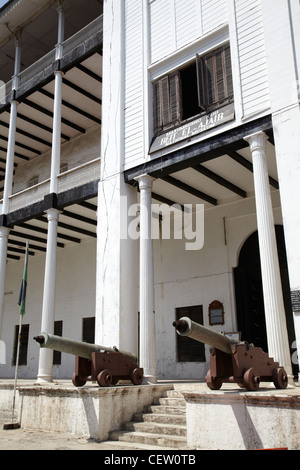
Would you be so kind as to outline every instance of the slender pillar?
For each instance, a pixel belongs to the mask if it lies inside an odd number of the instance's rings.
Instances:
[[[63,48],[62,44],[64,40],[64,0],[57,0],[58,6],[57,10],[58,14],[58,41],[56,47],[56,59],[60,59],[62,57],[63,53]]]
[[[53,334],[55,315],[55,298],[56,276],[56,260],[57,238],[57,231],[59,212],[57,209],[53,208],[47,211],[48,225],[47,247],[45,267],[44,288],[42,316],[41,331]],[[62,72],[55,72],[55,90],[54,109],[53,128],[52,145],[51,166],[50,189],[50,194],[57,194],[58,190],[58,177],[60,165],[61,114],[62,98]],[[38,375],[37,379],[37,383],[52,382],[53,356],[53,351],[44,349],[40,350]]]
[[[10,109],[10,118],[6,162],[4,187],[2,208],[1,215],[5,215],[9,213],[9,199],[12,193],[14,166],[15,143],[16,137],[17,115],[18,102],[12,99]],[[0,340],[2,336],[2,326],[4,307],[5,284],[6,274],[7,248],[10,229],[2,225],[0,228]],[[21,32],[19,31],[15,36],[16,40],[15,47],[15,57],[13,83],[13,89],[18,89],[18,75],[20,71],[21,57]]]
[[[14,166],[15,139],[16,133],[17,105],[17,101],[12,101],[11,105],[10,122],[8,140],[8,145],[6,161],[5,176],[2,209],[2,215],[4,216],[9,213],[9,198],[12,193],[13,176]],[[5,283],[6,275],[6,264],[7,256],[8,238],[10,230],[6,226],[1,226],[0,229],[0,339],[1,339],[4,308]]]
[[[51,168],[50,183],[50,193],[58,193],[58,176],[60,171],[61,149],[61,128],[62,106],[62,81],[63,73],[60,71],[55,71],[55,81],[54,104],[53,129],[52,142]]]
[[[259,132],[244,138],[249,143],[252,155],[256,205],[258,232],[261,265],[265,315],[267,333],[268,349],[269,355],[279,362],[280,365],[284,367],[291,382],[292,378],[292,371],[288,337],[284,304],[282,290],[277,247],[271,198],[266,157],[267,136],[263,132]]]
[[[155,327],[154,296],[153,259],[153,249],[151,229],[151,220],[152,216],[151,209],[151,194],[153,178],[148,175],[144,175],[137,178],[139,184],[140,194],[140,367],[144,367],[144,376],[146,382],[156,382],[157,377],[156,370],[156,350]]]
[[[48,225],[48,230],[47,247],[45,269],[43,303],[42,316],[41,331],[53,334],[55,314],[55,296],[56,274],[56,256],[57,234],[57,228],[59,212],[55,209],[50,209],[47,211]],[[42,348],[40,351],[38,375],[37,383],[52,382],[53,351],[51,350]]]
[[[47,211],[48,227],[47,246],[45,268],[44,286],[41,331],[53,334],[55,317],[56,268],[57,232],[58,225],[59,211],[54,207]],[[58,191],[58,177],[60,169],[61,145],[62,89],[62,79],[63,73],[60,71],[55,71],[55,78],[54,104],[53,121],[52,149],[51,160],[50,187],[50,194],[56,195]],[[53,366],[53,351],[42,348],[40,351],[37,381],[38,384],[52,382]],[[59,1],[58,16],[59,14],[58,31],[58,43],[56,49],[56,59],[60,58],[62,54],[61,44],[63,40],[64,19],[63,8],[63,1]]]
[[[15,147],[16,131],[17,109],[18,105],[16,101],[12,101],[11,103],[10,118],[7,153],[6,161],[5,178],[4,187],[3,200],[2,213],[6,215],[9,211],[9,198],[12,193],[12,189],[14,166],[14,157]]]

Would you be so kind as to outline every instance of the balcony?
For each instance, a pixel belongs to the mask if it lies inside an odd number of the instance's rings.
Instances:
[[[58,194],[86,184],[98,180],[100,175],[100,158],[97,158],[60,174],[58,177]],[[10,196],[10,208],[9,212],[14,212],[31,205],[43,201],[45,196],[49,194],[50,180],[48,179],[44,181]]]
[[[93,51],[102,47],[103,19],[103,14],[92,22],[62,43],[61,46],[63,53],[63,58],[61,61],[62,68],[68,69],[72,65],[73,61],[77,59],[78,53],[82,57],[90,55]],[[24,92],[29,87],[38,81],[42,82],[49,80],[49,76],[53,75],[54,68],[54,64],[56,60],[56,49],[50,50],[50,52],[18,74],[18,86],[13,86],[14,78],[5,84],[5,97],[2,96],[0,103],[0,109],[8,105],[12,96],[13,87],[16,89],[16,98],[20,98]]]
[[[13,96],[18,102],[18,113],[14,164],[16,171],[15,180],[24,181],[24,189],[19,184],[18,192],[10,197],[10,213],[43,200],[49,192],[50,184],[47,178],[48,170],[39,184],[26,189],[22,168],[26,166],[26,174],[31,171],[36,172],[35,165],[42,166],[51,153],[54,98],[54,71],[59,68],[63,73],[61,143],[67,155],[64,159],[73,169],[59,175],[59,194],[98,179],[100,175],[99,144],[101,129],[102,97],[102,27],[103,17],[101,16],[61,44],[63,56],[59,63],[55,60],[56,50],[54,49],[18,75],[18,88],[13,89],[13,80],[6,84],[6,104],[0,104],[0,169],[4,175],[6,165],[5,161],[8,139],[10,116],[9,102]],[[82,159],[76,155],[78,147],[81,149]]]

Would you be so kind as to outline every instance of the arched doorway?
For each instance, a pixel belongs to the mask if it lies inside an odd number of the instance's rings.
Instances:
[[[245,242],[240,253],[238,267],[234,269],[235,288],[238,330],[241,332],[241,339],[251,343],[267,352],[268,351],[264,307],[262,283],[259,249],[258,238],[258,232],[254,232]],[[295,338],[292,309],[291,305],[290,290],[283,227],[279,225],[275,226],[278,253],[282,285],[290,348]],[[297,373],[295,364],[292,372]]]

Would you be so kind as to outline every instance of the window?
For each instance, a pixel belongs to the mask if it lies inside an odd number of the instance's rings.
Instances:
[[[95,317],[86,317],[88,318],[83,318],[82,323],[82,341],[85,342],[89,343],[94,344],[95,340]]]
[[[63,322],[61,321],[55,321],[54,324],[54,335],[61,336],[62,336],[63,326]],[[53,365],[61,365],[61,352],[59,351],[55,351],[54,349],[53,356]]]
[[[177,353],[177,362],[206,362],[205,353],[205,348],[204,344],[193,339],[187,337],[181,336],[176,333]],[[178,320],[182,317],[189,317],[191,320],[203,325],[203,305],[197,306],[176,308],[176,320]]]
[[[60,174],[65,172],[68,171],[68,163],[66,162],[62,162],[60,165]]]
[[[21,336],[20,346],[19,357],[19,362],[18,360],[19,365],[27,365],[27,356],[28,346],[29,328],[29,324],[25,324],[27,325],[22,325]],[[12,361],[12,365],[14,366],[16,365],[17,353],[18,340],[19,330],[19,325],[15,325],[14,340],[13,356]]]
[[[27,188],[30,188],[38,184],[39,182],[39,175],[36,174],[32,176],[28,181]]]
[[[154,128],[155,134],[166,131],[196,116],[210,112],[233,101],[233,87],[231,66],[230,47],[226,45],[215,50],[203,56],[197,55],[194,61],[187,66],[175,72],[169,74],[159,79],[153,84],[154,94]]]
[[[198,103],[200,108],[204,110],[214,106],[220,105],[230,101],[233,96],[233,87],[231,67],[230,49],[229,46],[224,46],[211,53],[201,57],[202,56],[197,55],[197,60],[198,96]]]

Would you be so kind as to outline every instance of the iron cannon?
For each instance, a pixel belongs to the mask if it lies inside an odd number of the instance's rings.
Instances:
[[[41,348],[46,348],[70,354],[75,356],[75,370],[72,377],[73,384],[77,387],[84,386],[87,380],[97,381],[98,385],[102,387],[114,385],[120,380],[130,380],[135,385],[140,385],[143,380],[143,369],[138,367],[138,362],[136,356],[129,352],[120,351],[115,347],[109,348],[94,344],[87,343],[58,336],[42,332],[40,335],[33,338],[39,344]]]
[[[179,335],[189,337],[197,341],[202,342],[212,347],[210,351],[210,368],[206,376],[206,382],[208,387],[212,390],[216,390],[220,389],[223,383],[236,383],[240,386],[252,391],[258,390],[260,382],[273,382],[277,389],[283,389],[287,387],[288,379],[286,371],[265,352],[259,347],[257,347],[244,341],[239,341],[224,334],[215,331],[211,328],[205,327],[193,321],[187,317],[183,317],[172,323]]]

